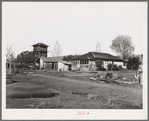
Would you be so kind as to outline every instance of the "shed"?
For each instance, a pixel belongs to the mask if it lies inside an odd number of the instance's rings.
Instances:
[[[40,57],[41,58],[37,58],[35,61],[36,65],[37,65],[41,68],[39,69],[51,70],[66,71],[72,70],[71,69],[71,67],[72,63],[65,61],[61,60],[61,58],[49,57],[48,58]]]

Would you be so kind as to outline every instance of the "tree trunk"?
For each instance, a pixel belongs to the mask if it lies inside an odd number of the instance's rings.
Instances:
[[[131,71],[134,69],[135,65],[131,67]]]
[[[111,72],[113,70],[113,66],[114,62],[112,60]]]

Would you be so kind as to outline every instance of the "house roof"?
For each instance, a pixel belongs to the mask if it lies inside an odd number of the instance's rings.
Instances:
[[[40,59],[41,59],[45,62],[58,62],[58,59],[48,58],[41,57]]]
[[[49,59],[62,60],[63,58],[63,56],[56,56],[52,57],[46,57]]]
[[[39,46],[48,47],[48,45],[44,44],[40,42],[41,43],[38,43],[31,46]]]
[[[40,58],[41,59],[45,62],[52,62],[56,63],[61,62],[61,63],[69,65],[73,63],[71,63],[66,61],[62,61],[62,59],[57,57],[50,57],[46,58],[44,57],[40,57],[36,59],[35,62],[39,62]]]
[[[58,61],[64,64],[71,65],[72,63],[65,61],[60,61],[62,60]]]
[[[105,60],[109,61],[107,60],[112,61],[122,61],[123,63],[123,59],[121,58],[119,58],[110,54],[106,53],[92,52],[94,56],[94,58],[100,58],[104,60]]]
[[[85,53],[87,54],[80,55],[72,58],[72,60],[74,60],[79,59],[77,60],[83,59],[94,60],[94,57],[92,53]]]
[[[78,56],[72,59],[72,60],[76,60],[76,59],[80,60],[84,59],[93,60],[98,59],[102,59],[106,61],[114,61],[123,62],[123,59],[117,57],[109,54],[107,53],[91,52],[89,52],[80,56]]]

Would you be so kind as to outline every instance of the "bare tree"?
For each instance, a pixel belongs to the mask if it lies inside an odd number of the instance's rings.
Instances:
[[[109,47],[124,59],[128,59],[133,53],[135,48],[134,47],[132,44],[131,37],[122,35],[117,37],[113,40],[112,41],[112,45]]]
[[[10,62],[14,60],[15,59],[14,54],[15,56],[15,53],[12,48],[12,45],[7,45],[6,48],[6,60]]]
[[[58,42],[57,40],[56,43],[55,42],[53,52],[51,49],[51,53],[53,57],[56,56],[58,57],[59,56],[62,54],[62,49],[59,43]]]
[[[97,42],[96,48],[96,52],[101,52],[100,42]]]
[[[51,53],[52,57],[54,57],[54,53],[51,49]]]

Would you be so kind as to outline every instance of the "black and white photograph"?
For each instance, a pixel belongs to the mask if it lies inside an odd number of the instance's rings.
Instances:
[[[148,100],[147,93],[147,24],[147,2],[76,2],[24,2],[13,2],[2,2],[2,115],[3,119],[22,119],[29,120],[33,119],[37,120],[46,119],[48,120],[53,119],[110,119],[147,119],[147,104]]]

